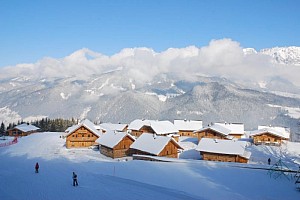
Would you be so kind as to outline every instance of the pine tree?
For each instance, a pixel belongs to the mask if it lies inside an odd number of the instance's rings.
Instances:
[[[0,128],[0,135],[4,135],[5,133],[5,126],[3,122],[2,121]]]

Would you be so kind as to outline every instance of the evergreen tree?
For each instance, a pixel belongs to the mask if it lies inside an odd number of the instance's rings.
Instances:
[[[5,126],[3,122],[2,121],[0,128],[0,135],[4,135],[5,133]]]

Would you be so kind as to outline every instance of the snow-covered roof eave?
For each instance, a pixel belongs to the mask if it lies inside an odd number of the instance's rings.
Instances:
[[[175,140],[174,138],[165,136],[160,136],[155,134],[149,133],[143,133],[131,146],[130,148],[149,153],[155,155],[159,155],[161,152],[170,141],[179,148],[182,149],[183,149]]]
[[[247,151],[245,151],[244,154],[238,156],[248,159],[250,159],[252,153]]]
[[[123,132],[117,132],[113,133],[107,133],[101,137],[96,140],[95,142],[99,144],[100,145],[101,145],[105,146],[109,148],[113,148],[119,144],[125,137],[128,137],[134,141],[135,141],[135,137],[134,139],[130,134]],[[116,134],[123,134],[123,136],[121,137],[117,137],[113,138]],[[105,138],[106,137],[111,137],[109,138]],[[101,141],[104,139],[105,140],[105,141]],[[109,135],[110,134],[112,135]],[[108,139],[106,140],[105,139]]]
[[[11,129],[16,129],[23,132],[30,132],[39,130],[40,128],[37,127],[33,125],[29,124],[30,125],[25,124],[21,124],[17,126],[16,126],[13,128]]]
[[[225,136],[228,136],[229,134],[230,133],[225,133],[215,129],[211,127],[207,127],[194,131],[194,133],[197,133],[208,130],[211,130]]]
[[[289,136],[285,136],[282,134],[274,132],[276,131],[265,130],[261,130],[263,131],[259,131],[252,133],[250,133],[250,135],[251,137],[264,134],[268,134],[266,133],[277,136],[284,139],[289,139]]]
[[[74,127],[74,129],[69,132],[66,136],[67,137],[73,133],[81,127],[83,126],[94,134],[99,137],[101,136],[101,132],[100,134],[95,128],[95,130],[91,130],[93,129],[89,127],[85,124],[83,123],[81,124],[79,124]]]

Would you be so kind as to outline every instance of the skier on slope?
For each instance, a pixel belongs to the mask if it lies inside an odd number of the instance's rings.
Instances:
[[[78,186],[77,178],[77,174],[74,172],[73,173],[73,177],[72,175],[73,181],[73,186]]]
[[[38,161],[35,166],[35,173],[39,173],[39,166]]]

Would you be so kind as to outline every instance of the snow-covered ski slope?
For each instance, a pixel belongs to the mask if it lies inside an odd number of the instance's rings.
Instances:
[[[144,200],[157,199],[250,199],[300,199],[300,193],[295,187],[294,182],[287,179],[283,176],[276,179],[269,177],[267,170],[257,170],[232,167],[227,163],[208,162],[204,161],[166,162],[134,161],[136,160],[122,161],[112,160],[91,149],[68,149],[64,147],[65,140],[60,137],[61,133],[38,133],[26,137],[20,138],[18,143],[7,147],[0,148],[0,200],[9,200],[27,199],[34,200],[70,199],[74,200],[81,199],[140,199]],[[72,187],[72,174],[74,170],[78,175],[79,187]],[[299,149],[296,143],[292,150],[294,157],[291,159],[299,159]],[[37,161],[40,165],[40,173],[34,174],[34,166]],[[259,148],[255,147],[255,155],[260,155]],[[267,152],[263,150],[261,154],[263,158]]]

